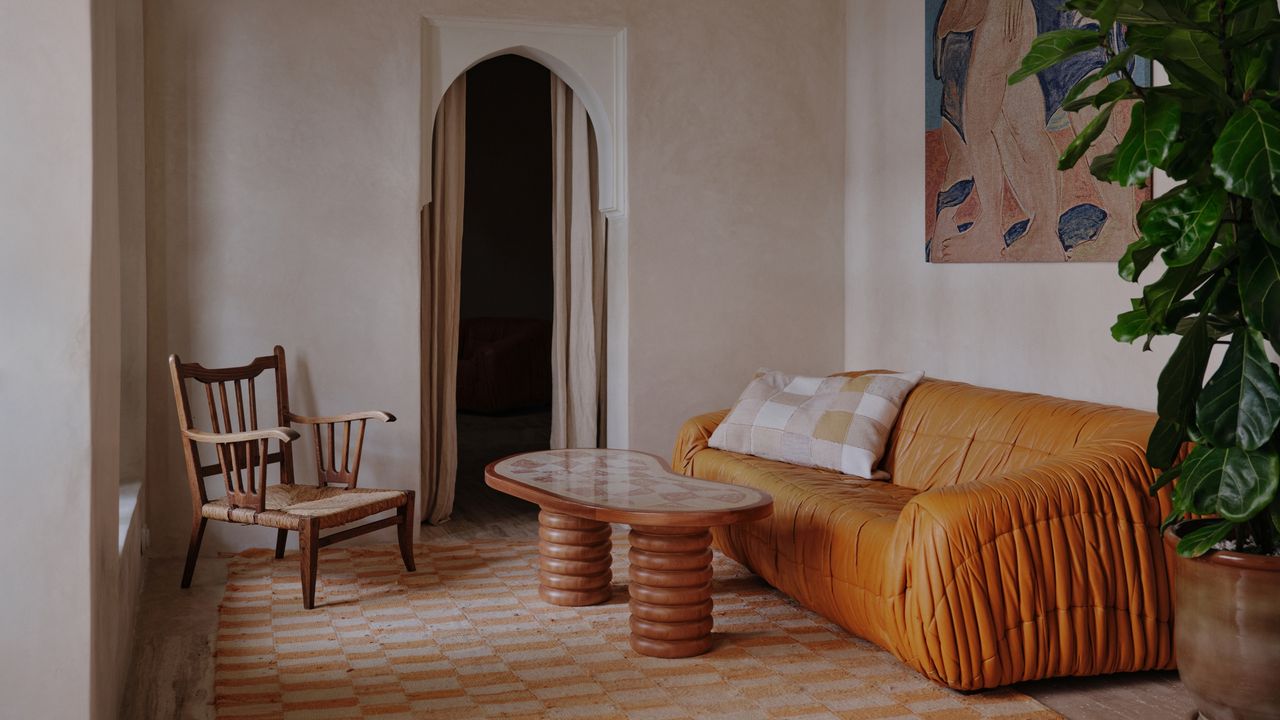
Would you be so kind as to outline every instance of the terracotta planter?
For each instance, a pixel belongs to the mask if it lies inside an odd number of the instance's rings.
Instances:
[[[1215,550],[1199,558],[1177,557],[1175,564],[1175,644],[1180,676],[1203,716],[1213,720],[1280,720],[1280,558]],[[1179,541],[1175,531],[1195,526],[1185,522],[1164,535],[1171,548]]]

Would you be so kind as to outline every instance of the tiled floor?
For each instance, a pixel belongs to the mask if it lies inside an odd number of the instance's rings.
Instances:
[[[182,563],[177,559],[154,559],[149,562],[141,606],[132,668],[121,717],[127,720],[161,718],[189,719],[213,718],[213,649],[219,605],[226,582],[227,560],[219,558],[202,558],[192,588],[183,591],[177,587]],[[1015,688],[1069,718],[1132,720],[1177,720],[1196,717],[1192,703],[1175,673],[1150,672],[1089,678],[1065,678],[1021,684]],[[536,508],[487,489],[478,478],[464,477],[459,482],[458,507],[453,520],[439,527],[423,526],[423,539],[447,537],[460,539],[481,536],[536,539]]]

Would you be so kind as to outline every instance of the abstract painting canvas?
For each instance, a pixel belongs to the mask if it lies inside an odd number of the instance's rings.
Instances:
[[[1138,235],[1134,220],[1138,205],[1152,196],[1149,188],[1126,188],[1098,181],[1087,170],[1094,157],[1110,151],[1129,128],[1129,104],[1118,106],[1102,139],[1073,169],[1062,173],[1057,168],[1059,155],[1098,110],[1068,113],[1060,107],[1064,96],[1079,80],[1106,64],[1104,50],[1078,55],[1011,87],[1006,83],[1037,35],[1059,29],[1097,27],[1091,20],[1063,7],[1063,0],[926,0],[926,259],[933,263],[1115,261]],[[1150,84],[1150,61],[1135,60],[1129,70],[1141,84]]]

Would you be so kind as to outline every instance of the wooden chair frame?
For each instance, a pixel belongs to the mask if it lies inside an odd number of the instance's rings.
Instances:
[[[168,358],[193,505],[192,531],[181,586],[190,587],[207,521],[201,510],[210,502],[204,479],[213,475],[221,475],[229,508],[250,510],[249,520],[242,524],[256,524],[257,515],[267,510],[267,471],[270,464],[279,464],[280,485],[295,483],[292,443],[301,437],[290,425],[310,425],[315,447],[318,487],[341,486],[346,489],[356,489],[367,421],[395,422],[393,414],[376,410],[330,416],[312,417],[293,413],[289,406],[285,351],[277,344],[272,355],[258,357],[245,366],[209,369],[197,363],[183,363],[176,354]],[[407,571],[415,571],[412,548],[416,493],[404,490],[405,502],[397,507],[395,515],[320,537],[320,518],[289,514],[287,527],[277,527],[275,558],[283,558],[289,530],[298,531],[304,608],[313,609],[319,548],[394,525],[398,527],[399,548]],[[255,379],[266,371],[273,371],[276,388],[276,427],[259,428]],[[212,426],[210,431],[197,430],[193,424],[187,380],[202,384]],[[217,463],[201,464],[199,445],[213,445]],[[342,425],[342,451],[338,453],[336,427]],[[351,441],[353,424],[356,430],[354,446]],[[277,444],[274,453],[269,446],[273,441]]]

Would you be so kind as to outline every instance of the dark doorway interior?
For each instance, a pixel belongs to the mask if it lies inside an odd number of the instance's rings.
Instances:
[[[488,462],[513,453],[549,447],[551,384],[550,356],[553,291],[551,226],[552,169],[550,75],[544,66],[520,56],[504,55],[479,64],[467,72],[466,155],[458,383],[458,451],[457,504],[462,508],[481,501],[486,505],[505,500],[484,487],[483,468]]]

